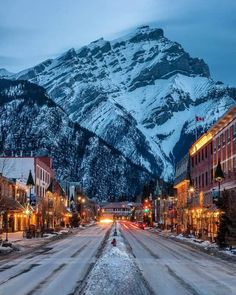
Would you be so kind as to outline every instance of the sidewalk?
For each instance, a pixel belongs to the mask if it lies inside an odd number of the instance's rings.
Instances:
[[[19,232],[8,233],[8,240],[9,242],[13,242],[18,241],[23,239],[23,231],[17,231]],[[2,240],[5,240],[6,236],[6,233],[4,233],[0,235],[0,238],[2,238]]]

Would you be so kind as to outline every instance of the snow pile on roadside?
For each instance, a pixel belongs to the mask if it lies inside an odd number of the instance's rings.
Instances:
[[[127,294],[143,294],[141,295],[149,294],[145,288],[142,281],[137,285],[137,278],[140,279],[139,272],[126,248],[123,238],[120,235],[119,228],[117,229],[118,236],[113,236],[113,229],[103,253],[102,257],[98,260],[90,274],[87,283],[84,295],[114,295],[126,293]],[[117,246],[113,246],[111,243],[114,237],[117,242]],[[140,290],[135,291],[134,288],[138,288]]]
[[[5,254],[9,253],[13,251],[13,248],[9,247],[6,247],[0,246],[0,254]]]
[[[181,234],[180,234],[176,236],[173,235],[169,237],[172,237],[177,238],[177,239],[185,241],[199,246],[202,247],[207,250],[215,250],[220,252],[231,256],[235,256],[236,254],[236,249],[233,249],[231,250],[227,248],[223,249],[220,249],[216,243],[212,243],[212,242],[195,238],[194,236],[190,237],[185,237]]]

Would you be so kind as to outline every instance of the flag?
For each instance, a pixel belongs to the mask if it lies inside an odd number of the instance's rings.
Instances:
[[[204,117],[196,116],[195,117],[196,122],[203,121],[204,121]]]

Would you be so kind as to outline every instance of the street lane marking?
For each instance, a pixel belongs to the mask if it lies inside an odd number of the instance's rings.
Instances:
[[[2,285],[15,278],[21,275],[30,271],[34,268],[38,266],[40,266],[40,264],[31,264],[29,267],[10,277],[4,281],[0,283],[0,285]]]
[[[89,241],[77,250],[77,251],[73,253],[70,257],[73,258],[77,256],[79,255],[77,254],[80,254],[86,247],[88,245],[91,243],[91,240]]]
[[[51,279],[60,271],[64,268],[67,264],[64,263],[60,265],[50,273],[47,277],[48,278],[43,279],[40,283],[38,283],[36,287],[35,287],[25,295],[31,295],[40,290],[49,282],[51,282]]]

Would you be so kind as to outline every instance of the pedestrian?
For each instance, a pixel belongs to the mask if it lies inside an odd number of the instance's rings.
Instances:
[[[116,246],[117,243],[115,238],[114,237],[111,243],[113,246]]]

